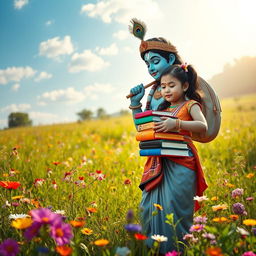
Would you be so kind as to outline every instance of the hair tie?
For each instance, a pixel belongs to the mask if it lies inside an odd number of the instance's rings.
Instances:
[[[181,68],[186,72],[188,72],[188,65],[185,61],[185,63],[180,65]]]

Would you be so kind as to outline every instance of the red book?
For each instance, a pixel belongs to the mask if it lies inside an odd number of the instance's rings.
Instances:
[[[173,114],[173,113],[166,111],[149,110],[135,114],[135,119],[138,119],[143,117],[152,116],[165,116],[173,118],[177,118],[178,117],[174,117]]]

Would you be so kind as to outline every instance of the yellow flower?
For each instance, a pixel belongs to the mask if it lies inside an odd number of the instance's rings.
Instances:
[[[94,240],[94,244],[101,247],[105,246],[110,243],[109,242],[109,241],[105,239],[100,239],[95,241]]]
[[[229,207],[225,204],[221,204],[223,205],[218,205],[212,206],[212,210],[215,211],[225,210]]]
[[[217,201],[219,199],[217,198],[219,197],[215,196],[210,199],[213,201]]]
[[[80,231],[84,234],[87,235],[91,235],[93,232],[94,231],[88,228],[84,228]]]
[[[249,226],[256,226],[256,219],[245,219],[243,222],[244,225]]]
[[[12,197],[12,200],[18,200],[22,198],[24,198],[24,196],[23,195],[20,195]]]
[[[33,222],[31,218],[21,218],[13,220],[11,224],[14,228],[19,229],[25,229],[29,227],[30,225],[31,227],[32,222]]]
[[[250,179],[250,178],[254,177],[254,173],[250,173],[245,176]]]
[[[159,204],[154,203],[153,205],[154,205],[157,209],[162,211],[163,209],[163,207]]]
[[[230,183],[226,183],[225,185],[230,188],[232,188],[236,186]]]
[[[226,222],[229,220],[225,217],[217,217],[212,219],[214,223],[215,222],[220,223]]]

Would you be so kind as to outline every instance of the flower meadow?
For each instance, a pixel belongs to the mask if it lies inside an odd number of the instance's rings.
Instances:
[[[119,256],[132,255],[159,255],[159,243],[168,243],[168,238],[159,233],[152,236],[155,241],[153,248],[149,249],[144,246],[144,242],[147,237],[141,225],[139,205],[142,193],[138,188],[146,159],[138,155],[138,143],[135,139],[136,132],[130,115],[100,120],[92,120],[82,123],[65,124],[11,129],[0,131],[0,207],[1,214],[0,237],[0,254],[5,256],[26,255],[111,255]],[[255,105],[256,95],[226,99],[222,101],[222,123],[220,133],[215,140],[207,144],[195,143],[197,147],[208,184],[208,188],[203,197],[193,198],[200,203],[201,209],[194,214],[194,222],[188,234],[184,234],[183,241],[177,241],[177,249],[169,252],[165,256],[192,255],[227,256],[231,255],[256,256],[256,193],[255,189],[256,167],[256,110]],[[174,229],[179,224],[174,222],[172,212],[166,216],[166,225],[171,225]],[[155,202],[155,210],[150,218],[154,218],[164,207]]]

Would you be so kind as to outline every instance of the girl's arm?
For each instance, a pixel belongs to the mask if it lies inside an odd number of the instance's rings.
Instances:
[[[185,130],[187,130],[193,132],[202,133],[207,131],[208,127],[207,128],[207,123],[203,114],[198,104],[193,104],[195,105],[192,105],[190,110],[190,114],[193,119],[193,121],[186,121],[180,120],[180,129]],[[164,121],[160,122],[156,122],[155,125],[155,131],[158,132],[167,132],[176,131],[176,120],[171,118],[166,117],[162,117],[160,118]]]

